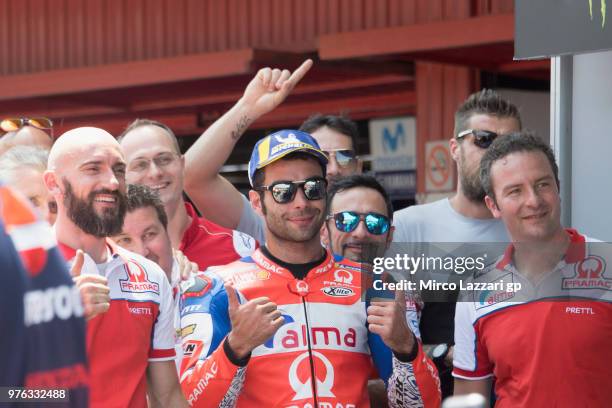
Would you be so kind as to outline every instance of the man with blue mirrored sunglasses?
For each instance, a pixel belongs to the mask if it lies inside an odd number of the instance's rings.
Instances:
[[[363,246],[367,244],[378,244],[381,251],[384,251],[392,240],[394,228],[391,226],[392,206],[386,191],[374,177],[362,175],[353,175],[335,181],[328,189],[328,212],[325,225],[321,233],[321,239],[334,253],[358,262],[364,262]]]

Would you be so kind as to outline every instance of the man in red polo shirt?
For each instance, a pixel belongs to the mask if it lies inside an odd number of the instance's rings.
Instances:
[[[80,275],[76,280],[82,295],[98,314],[87,313],[87,353],[90,366],[92,407],[147,407],[146,392],[152,406],[187,406],[179,386],[174,361],[173,301],[169,283],[163,271],[153,262],[117,246],[106,238],[121,231],[126,209],[125,163],[121,149],[114,137],[100,128],[78,128],[67,132],[58,139],[50,152],[48,169],[44,175],[45,184],[57,201],[58,209],[55,231],[61,249],[66,259],[74,259],[78,248],[84,252]],[[82,290],[88,282],[92,291]]]
[[[173,248],[181,250],[190,260],[198,264],[200,270],[205,270],[211,266],[222,265],[232,262],[245,256],[249,256],[256,246],[254,239],[245,234],[222,227],[198,215],[194,207],[183,199],[183,182],[184,162],[176,137],[170,128],[159,122],[143,119],[137,119],[122,134],[119,139],[127,160],[127,181],[131,184],[144,184],[158,193],[168,217],[168,230]]]
[[[491,379],[495,378],[496,407],[608,407],[612,398],[612,347],[612,278],[605,266],[610,257],[607,244],[597,243],[572,229],[561,227],[558,170],[551,148],[535,136],[522,132],[497,139],[483,156],[480,169],[481,182],[487,194],[485,201],[493,216],[503,221],[513,242],[503,257],[488,268],[475,274],[474,279],[477,283],[506,285],[466,293],[467,297],[457,303],[455,322],[455,345],[454,360],[455,394],[480,393],[486,397],[490,395]],[[512,283],[519,290],[509,291],[507,283]]]

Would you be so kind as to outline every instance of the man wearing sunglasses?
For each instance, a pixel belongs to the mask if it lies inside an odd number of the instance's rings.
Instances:
[[[372,176],[356,174],[336,180],[328,189],[328,213],[325,224],[321,231],[321,240],[334,253],[359,263],[368,262],[375,256],[382,256],[384,252],[392,241],[394,228],[391,224],[393,209],[390,198],[382,185]],[[368,385],[372,406],[386,406],[387,400],[384,385],[381,380],[371,380]],[[420,304],[409,300],[406,304],[406,318],[411,330],[416,336],[420,337],[418,325],[420,309]],[[378,253],[364,253],[365,245],[373,245]]]
[[[303,122],[299,130],[311,134],[328,157],[328,164],[326,172],[326,177],[329,185],[339,178],[361,173],[363,164],[357,155],[357,151],[358,129],[356,123],[345,116],[314,114]]]
[[[485,89],[469,96],[455,114],[454,136],[449,141],[451,155],[457,166],[458,181],[456,192],[453,197],[422,205],[413,206],[397,211],[394,215],[394,223],[395,227],[394,242],[428,243],[445,242],[508,242],[508,235],[502,222],[493,218],[484,201],[485,193],[479,178],[479,168],[482,157],[495,138],[521,130],[521,121],[517,107],[508,101],[501,98],[495,91]],[[453,349],[454,303],[448,302],[426,302],[421,317],[420,330],[426,349],[432,352],[437,345],[439,350],[444,350],[442,355],[431,355],[438,364],[442,385],[443,397],[451,395],[453,382],[451,374]]]
[[[51,134],[53,128],[53,124],[51,120],[47,118],[7,118],[0,121],[0,128],[4,134],[0,138],[0,155],[4,152],[12,147],[20,145],[26,145],[31,146],[35,145],[47,150],[51,148],[53,141]]]
[[[204,133],[185,154],[185,187],[186,191],[206,217],[220,225],[240,231],[252,236],[259,242],[263,242],[265,229],[262,219],[253,210],[247,198],[219,173],[241,137],[251,124],[280,105],[312,66],[312,60],[307,60],[292,73],[288,70],[262,68],[247,86],[242,97],[234,106],[205,131]],[[338,177],[361,173],[362,163],[356,152],[358,131],[355,123],[343,116],[332,116],[314,115],[305,121],[299,129],[312,135],[326,153],[329,159],[326,175],[328,182]]]
[[[337,258],[321,246],[319,232],[327,214],[325,169],[328,159],[310,135],[296,130],[283,130],[261,139],[255,146],[249,162],[250,198],[254,208],[265,221],[266,244],[249,257],[198,276],[184,291],[182,307],[181,328],[187,333],[183,340],[185,355],[182,366],[181,381],[186,397],[192,406],[201,407],[231,406],[368,407],[369,401],[366,385],[374,364],[388,385],[391,406],[436,406],[439,402],[435,373],[424,358],[419,343],[406,327],[405,315],[398,302],[372,302],[370,309],[362,299],[361,272],[359,263]],[[238,311],[259,310],[256,318],[246,321],[237,317]]]
[[[353,175],[336,180],[328,189],[328,213],[324,227],[321,231],[321,240],[336,254],[356,262],[364,262],[362,251],[364,244],[379,244],[383,249],[389,245],[393,237],[394,227],[390,225],[393,209],[389,198],[385,190],[374,177],[363,175]]]

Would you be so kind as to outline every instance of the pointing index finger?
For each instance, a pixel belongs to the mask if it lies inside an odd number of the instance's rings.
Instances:
[[[287,81],[287,82],[291,84],[292,88],[294,86],[301,81],[301,80],[310,69],[313,65],[313,61],[310,59],[308,59],[302,63],[301,66],[296,69],[292,74]]]

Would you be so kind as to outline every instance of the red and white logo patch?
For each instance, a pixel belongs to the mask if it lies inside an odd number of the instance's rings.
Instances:
[[[124,266],[127,275],[127,279],[119,279],[120,283],[121,291],[135,293],[144,293],[148,292],[157,294],[159,295],[159,283],[149,281],[147,274],[143,267],[139,264],[133,261],[128,261]]]

